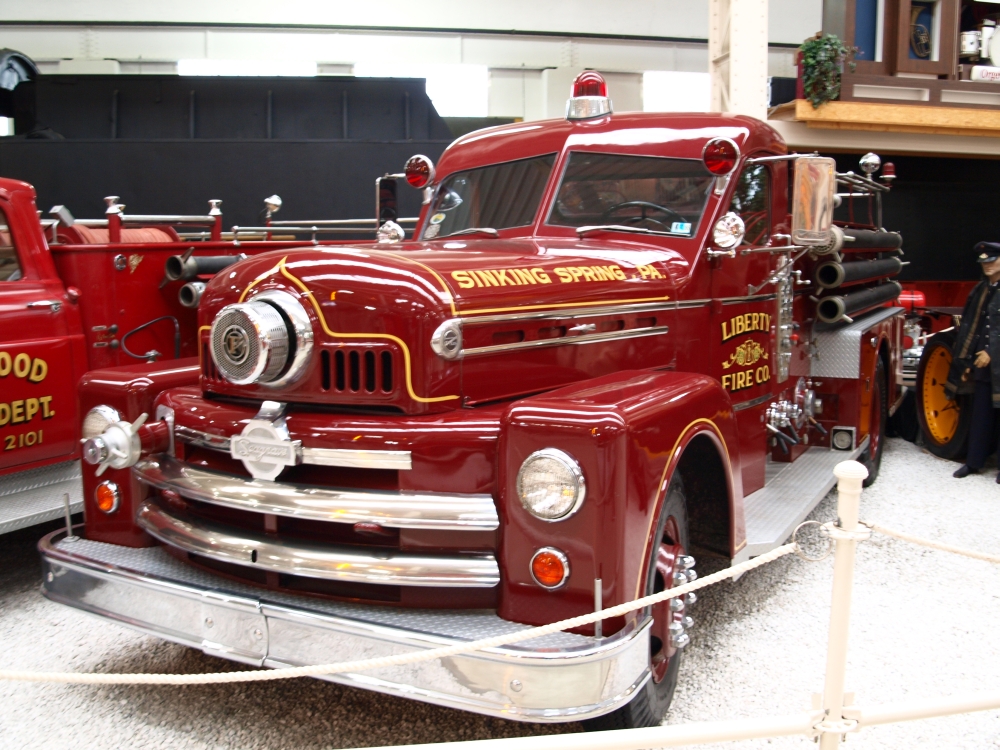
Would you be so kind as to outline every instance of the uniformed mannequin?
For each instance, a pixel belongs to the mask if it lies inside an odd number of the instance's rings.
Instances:
[[[948,397],[953,400],[957,393],[972,393],[972,417],[966,463],[952,475],[959,479],[978,472],[982,469],[989,454],[997,447],[1000,464],[1000,448],[994,444],[994,427],[997,411],[1000,407],[1000,294],[996,293],[1000,283],[1000,243],[980,242],[974,249],[986,278],[973,289],[966,302],[953,351],[953,360],[945,390]],[[996,481],[1000,484],[1000,472]]]

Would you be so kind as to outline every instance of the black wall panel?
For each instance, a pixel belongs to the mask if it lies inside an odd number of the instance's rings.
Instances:
[[[973,246],[981,240],[1000,241],[1000,160],[984,159],[901,156],[880,153],[883,163],[890,161],[896,165],[897,178],[890,193],[883,197],[883,223],[886,229],[902,232],[906,266],[899,279],[907,281],[926,280],[955,281],[979,279],[981,271],[973,253]],[[858,161],[861,155],[833,154],[840,171],[852,170],[859,174]],[[840,219],[844,213],[843,206],[836,215]]]
[[[263,198],[278,193],[285,202],[278,219],[374,218],[376,177],[401,171],[408,157],[421,152],[436,160],[451,140],[451,132],[432,106],[422,79],[205,77],[142,75],[94,75],[90,76],[43,76],[15,88],[16,97],[31,115],[30,127],[19,124],[19,136],[0,139],[0,175],[30,182],[36,187],[42,211],[63,203],[79,218],[101,218],[104,211],[103,196],[118,195],[130,214],[206,214],[208,199],[221,198],[225,227],[259,225]],[[419,193],[400,186],[401,214],[413,216],[419,211]]]
[[[365,142],[361,141],[214,141],[201,139],[177,141],[53,141],[0,138],[0,175],[32,183],[38,192],[38,206],[44,211],[57,204],[66,205],[77,218],[103,218],[105,195],[119,195],[127,213],[206,214],[209,199],[223,199],[224,227],[257,225],[264,198],[276,193],[285,201],[279,219],[374,218],[376,178],[388,172],[400,172],[408,156],[422,152],[437,161],[448,141]],[[401,181],[399,189],[401,216],[416,216],[420,206],[420,194]]]
[[[425,140],[450,139],[451,133],[426,94],[423,79],[381,79],[332,76],[303,78],[211,77],[188,77],[149,75],[119,75],[65,76],[39,76],[36,81],[17,87],[17,96],[34,107],[34,130],[47,129],[66,139],[171,139],[194,138],[229,139],[292,139]]]

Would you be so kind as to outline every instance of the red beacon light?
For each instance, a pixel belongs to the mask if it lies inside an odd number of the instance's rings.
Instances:
[[[423,155],[420,154],[410,157],[406,163],[404,169],[405,178],[410,186],[417,189],[421,189],[431,184],[435,176],[435,168],[431,159]]]
[[[740,157],[739,147],[731,140],[727,138],[715,138],[707,142],[703,150],[703,162],[707,170],[715,176],[725,176],[733,172],[737,165]]]
[[[571,97],[568,101],[566,118],[572,120],[593,118],[610,114],[613,110],[611,100],[608,96],[607,82],[597,71],[588,70],[578,75],[571,86]]]

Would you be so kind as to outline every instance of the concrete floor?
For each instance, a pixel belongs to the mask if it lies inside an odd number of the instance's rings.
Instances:
[[[313,748],[339,748],[581,731],[578,724],[540,726],[510,723],[306,679],[262,684],[194,687],[81,687],[0,682],[0,747],[5,748]],[[1000,641],[994,636],[1000,617],[1000,567],[877,537],[859,547],[848,682],[860,705],[1000,688]],[[697,621],[668,723],[786,714],[809,706],[810,694],[822,688],[832,563],[785,558],[738,580],[706,589],[693,613]],[[34,543],[49,525],[0,537],[0,638],[7,668],[54,670],[193,673],[243,668],[94,618],[44,600],[38,592],[39,572]],[[862,497],[862,519],[985,551],[1000,551],[1000,489],[991,473],[959,481],[949,478],[955,466],[898,439],[887,443],[881,478]],[[849,740],[854,748],[1000,748],[1000,710],[870,729]],[[718,745],[727,748],[814,748],[809,739],[787,738]],[[816,509],[813,518],[826,521],[835,515],[831,496]],[[699,567],[703,574],[720,565],[706,559]]]

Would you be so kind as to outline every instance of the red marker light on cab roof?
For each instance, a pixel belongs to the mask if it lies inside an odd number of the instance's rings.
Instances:
[[[731,140],[727,138],[715,138],[707,142],[703,151],[703,162],[710,173],[719,176],[729,175],[736,167],[740,156],[739,147]]]
[[[577,75],[571,87],[571,96],[567,103],[567,120],[582,120],[605,116],[611,114],[613,109],[611,100],[608,96],[608,88],[605,80],[597,71],[589,70]]]
[[[604,78],[596,71],[585,71],[576,77],[571,88],[571,97],[578,97],[591,96],[602,97],[607,97],[608,93],[607,84]]]
[[[417,189],[421,189],[432,183],[435,175],[435,170],[433,162],[428,157],[418,154],[410,158],[406,163],[404,169],[404,173],[408,184]]]

